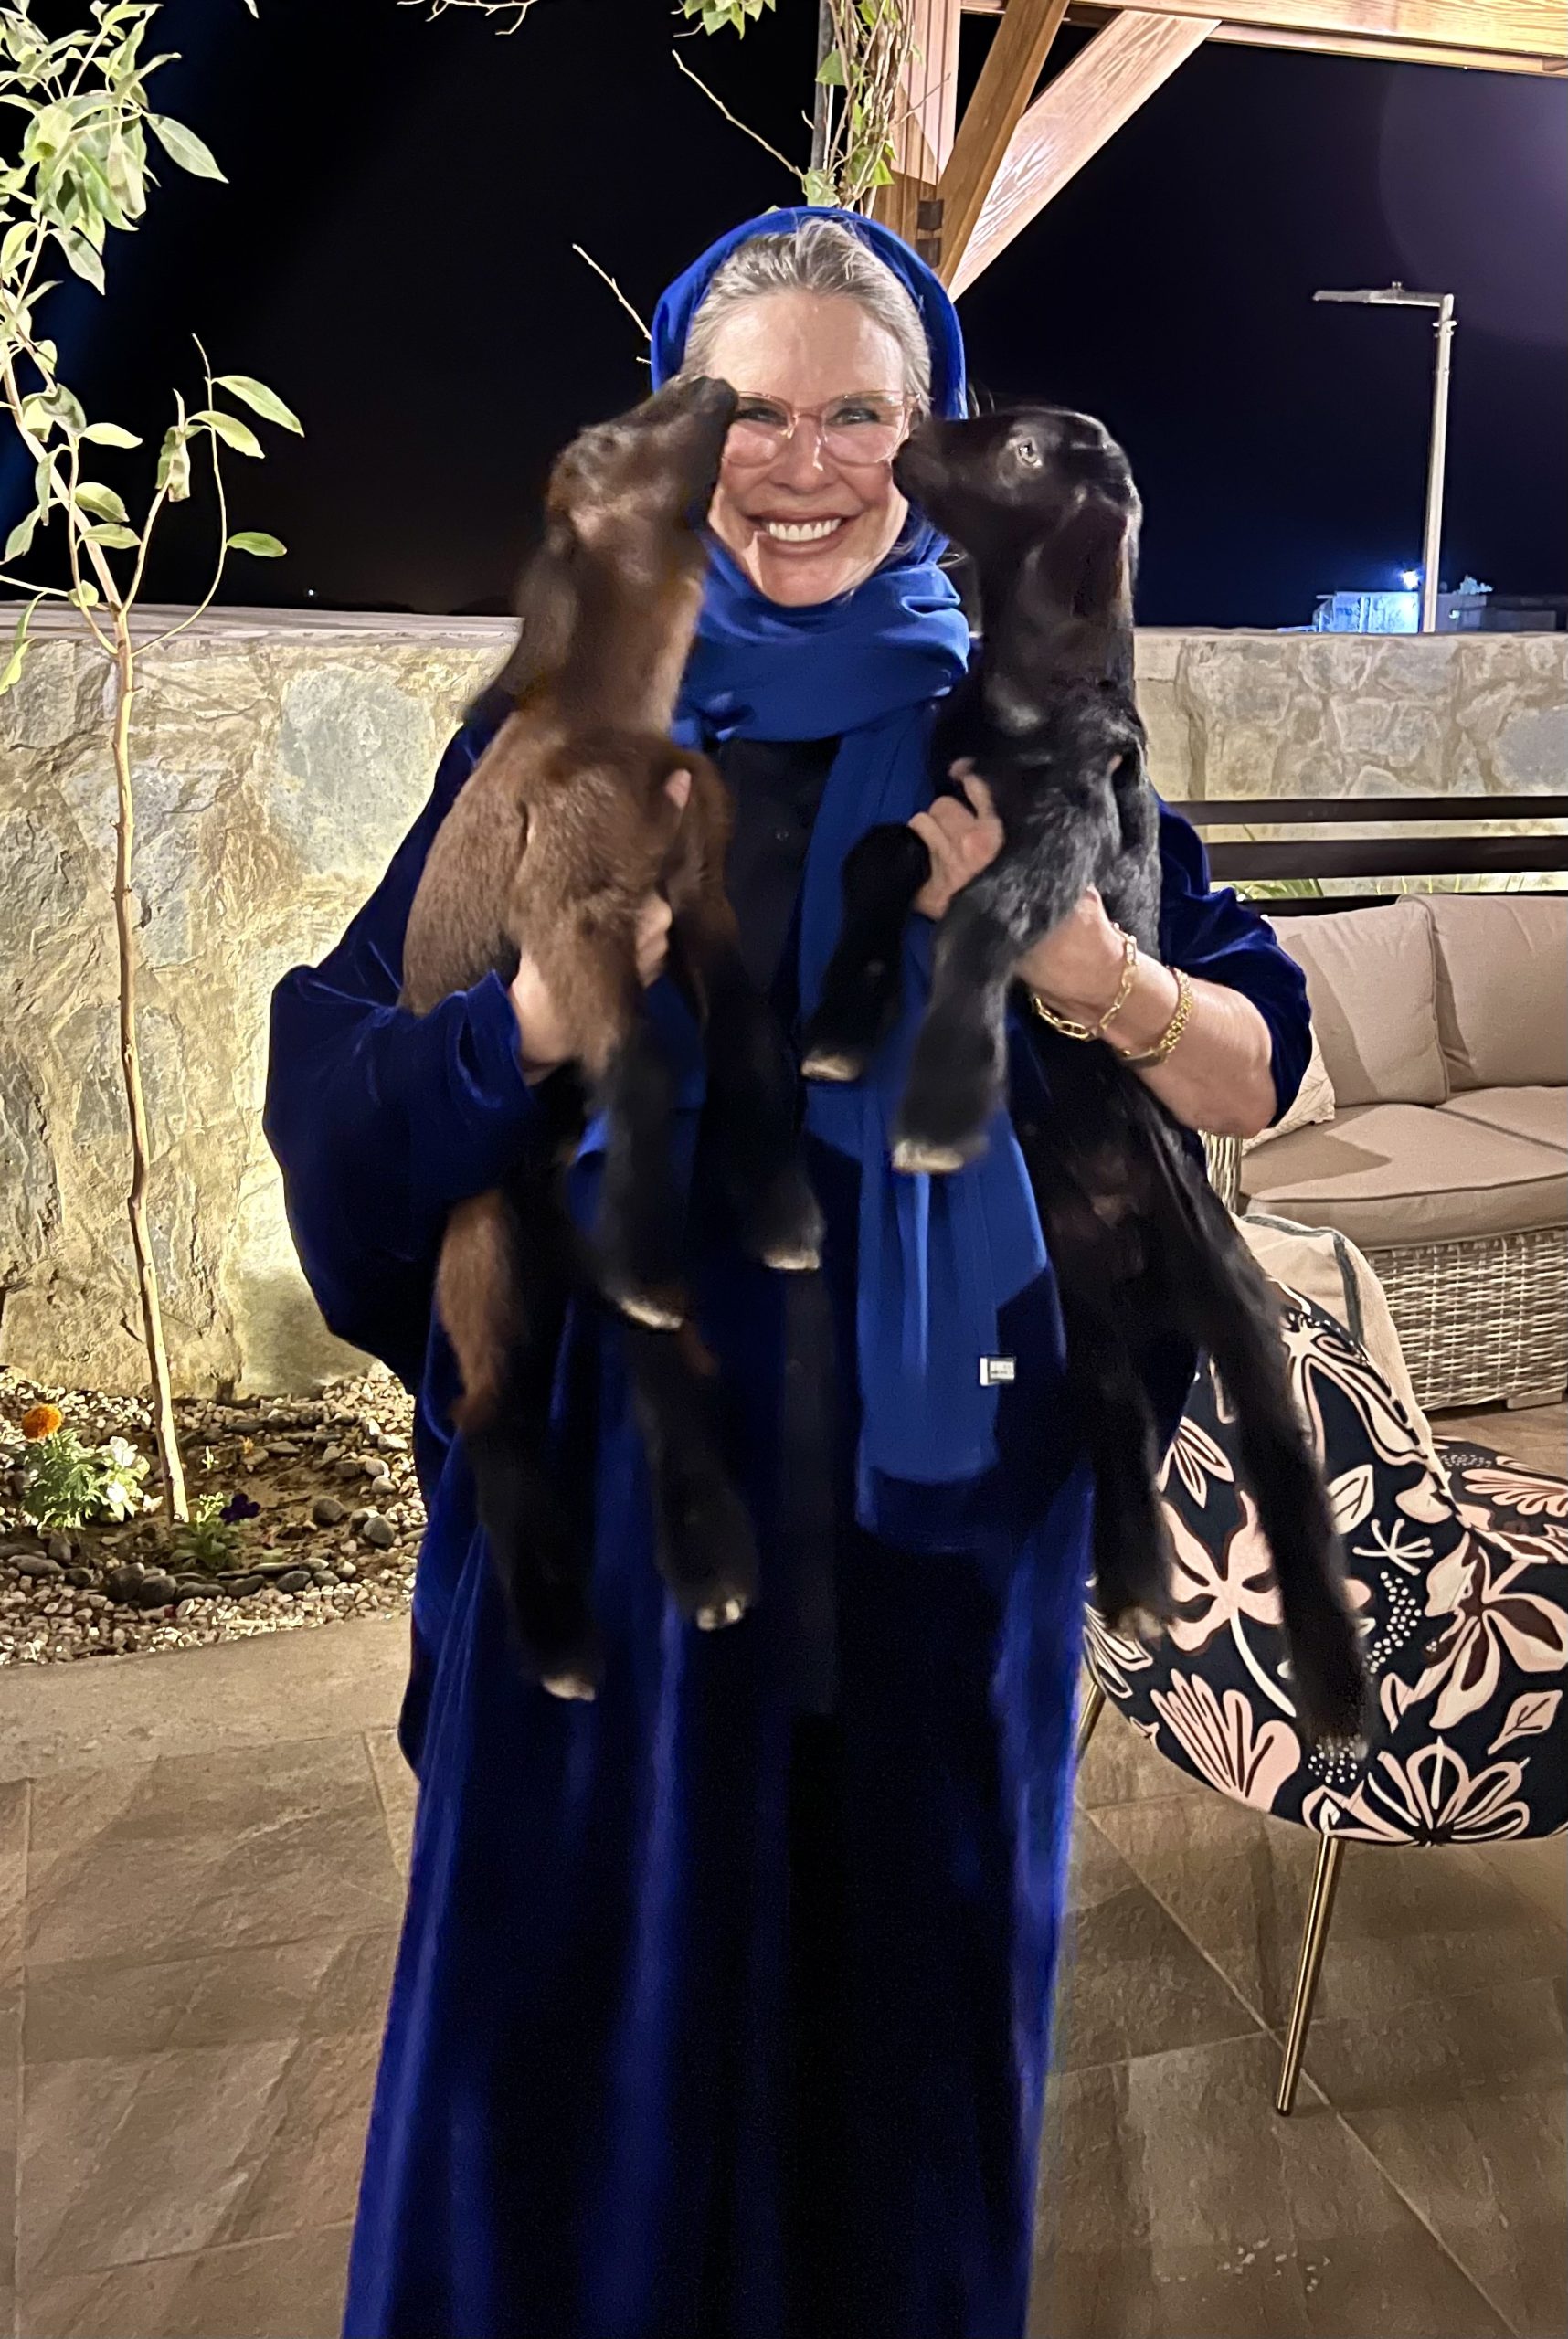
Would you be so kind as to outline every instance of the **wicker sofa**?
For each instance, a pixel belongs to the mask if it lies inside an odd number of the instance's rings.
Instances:
[[[1406,894],[1375,907],[1274,921],[1279,938],[1305,970],[1324,1068],[1332,1087],[1314,1122],[1266,1137],[1245,1151],[1239,1173],[1245,1208],[1309,1226],[1336,1228],[1363,1251],[1384,1287],[1422,1406],[1554,1401],[1568,1384],[1568,894]]]

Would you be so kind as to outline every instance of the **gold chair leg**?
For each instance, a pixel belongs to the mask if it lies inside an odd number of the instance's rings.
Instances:
[[[1276,2106],[1282,2117],[1291,2112],[1330,1926],[1345,1839],[1325,1836],[1320,1844],[1302,1941],[1298,1969]]]
[[[1106,1701],[1107,1694],[1097,1680],[1091,1675],[1089,1688],[1081,1710],[1076,1741],[1075,1761],[1081,1763]]]

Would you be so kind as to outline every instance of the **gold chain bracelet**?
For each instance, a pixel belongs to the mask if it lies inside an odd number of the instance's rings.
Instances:
[[[1180,1042],[1193,1011],[1195,996],[1192,981],[1183,970],[1172,968],[1178,985],[1178,1000],[1171,1020],[1162,1034],[1150,1049],[1135,1054],[1112,1047],[1120,1062],[1132,1068],[1152,1067],[1163,1064]]]
[[[1134,982],[1139,956],[1137,938],[1117,926],[1123,946],[1123,970],[1116,998],[1096,1024],[1088,1025],[1061,1015],[1031,989],[1030,997],[1033,1011],[1056,1031],[1072,1039],[1086,1042],[1104,1037],[1107,1026],[1126,1004]]]

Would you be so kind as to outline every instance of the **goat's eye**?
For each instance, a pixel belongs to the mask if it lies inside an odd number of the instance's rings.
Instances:
[[[1038,442],[1033,438],[1024,437],[1013,440],[1013,448],[1019,462],[1025,468],[1036,469],[1041,467],[1043,459]]]

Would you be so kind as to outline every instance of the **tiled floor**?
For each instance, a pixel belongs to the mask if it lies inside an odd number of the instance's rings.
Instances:
[[[379,1620],[166,1656],[0,1674],[0,2205],[16,2198],[15,2225],[0,2207],[0,2333],[37,2339],[330,2339],[335,2330],[359,2147],[406,1863],[412,1795],[390,1732],[407,1645],[402,1625]],[[1282,2122],[1270,2105],[1313,1847],[1301,1834],[1233,1807],[1167,1766],[1107,1711],[1082,1773],[1073,1923],[1047,2138],[1034,2332],[1054,2339],[1466,2339],[1563,2332],[1565,1843],[1426,1852],[1354,1848],[1347,1858],[1297,2114]],[[1474,1424],[1487,1442],[1560,1469],[1565,1416],[1561,1409]]]

